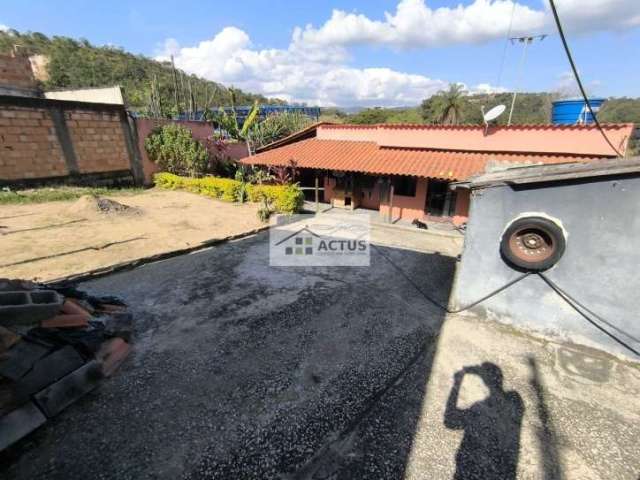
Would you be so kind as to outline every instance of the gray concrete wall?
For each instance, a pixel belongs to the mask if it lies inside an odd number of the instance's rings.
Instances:
[[[603,179],[577,184],[562,184],[518,190],[506,186],[476,190],[472,197],[470,215],[462,258],[456,278],[452,298],[453,308],[467,305],[521,274],[505,264],[499,253],[499,242],[506,225],[515,217],[525,212],[543,212],[561,220],[568,234],[566,251],[559,263],[547,272],[547,276],[567,292],[596,313],[636,338],[640,338],[640,272],[640,178]],[[583,319],[535,274],[476,307],[471,312],[488,318],[619,354],[639,360]],[[629,338],[620,337],[638,349],[640,345]]]

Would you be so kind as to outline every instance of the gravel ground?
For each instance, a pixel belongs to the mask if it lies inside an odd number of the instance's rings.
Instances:
[[[640,382],[638,368],[610,360],[611,374],[595,383],[588,374],[558,363],[559,347],[471,318],[451,317],[446,320],[374,249],[369,268],[273,268],[268,265],[266,233],[111,276],[81,286],[95,293],[122,295],[130,305],[137,319],[133,354],[114,377],[0,457],[6,479],[276,478],[280,479],[449,478],[463,466],[470,472],[495,449],[486,438],[521,438],[504,451],[515,456],[518,478],[637,478],[640,430],[636,405]],[[443,302],[447,300],[455,266],[455,257],[415,250],[421,237],[410,237],[401,249],[402,236],[387,229],[388,245],[380,248],[426,291]],[[462,382],[458,408],[470,407],[475,419],[463,432],[445,424],[453,375],[462,368],[492,362],[504,376],[504,387],[487,393],[488,380],[469,374]],[[504,398],[521,398],[524,411],[511,418],[504,417]],[[484,478],[497,478],[504,460],[488,465]],[[450,241],[429,239],[430,250],[445,251],[432,243]]]

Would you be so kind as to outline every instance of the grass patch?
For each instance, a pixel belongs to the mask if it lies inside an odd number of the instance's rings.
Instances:
[[[117,188],[95,187],[81,187],[62,186],[58,187],[48,187],[33,189],[18,190],[14,191],[10,190],[0,190],[0,205],[32,204],[59,201],[64,201],[75,200],[85,195],[104,196],[130,195],[142,193],[143,188]]]

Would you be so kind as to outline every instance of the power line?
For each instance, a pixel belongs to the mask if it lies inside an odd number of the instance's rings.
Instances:
[[[610,323],[599,317],[585,307],[566,293],[541,272],[537,273],[549,287],[587,321],[599,330],[608,336],[619,344],[639,357],[640,357],[640,351],[635,349],[615,335],[597,323],[588,315],[580,309],[582,308],[593,315],[601,321],[611,327],[621,332],[633,340],[637,340],[635,338],[615,327]]]
[[[536,39],[541,41],[545,39],[547,35],[543,33],[543,35],[526,36],[510,38],[511,43],[519,42],[524,44],[523,54],[521,60],[517,76],[517,82],[515,87],[509,114],[507,125],[510,126],[511,124],[514,109],[518,91],[523,69],[526,59],[527,48],[529,44],[533,43]]]
[[[448,313],[454,314],[461,313],[472,308],[507,289],[530,275],[530,273],[526,272],[516,277],[497,289],[489,293],[470,304],[456,309],[452,309],[430,296],[420,288],[418,284],[399,266],[388,256],[384,254],[380,248],[373,244],[371,244],[379,254],[411,284],[417,292],[421,294],[427,301],[436,307]]]
[[[504,45],[501,62],[498,75],[496,86],[498,89],[500,86],[503,72],[506,59],[507,51],[511,35],[514,16],[516,6],[516,2],[517,1],[513,0],[511,13],[509,25]]]
[[[554,0],[549,0],[554,17],[556,25],[575,78],[577,82],[582,95],[590,114],[603,137],[618,157],[622,157],[623,156],[611,142],[605,133],[596,116],[592,108],[580,78],[563,31],[563,29],[556,8]]]
[[[568,294],[541,272],[536,273],[553,291],[587,321],[600,331],[631,352],[640,357],[640,352],[611,332],[593,320],[591,316],[595,317],[599,321],[636,342],[640,341],[633,336],[617,327],[596,314]],[[510,287],[531,275],[531,272],[526,272],[516,277],[507,283],[470,304],[457,309],[452,309],[440,302],[423,291],[421,287],[398,265],[388,256],[383,253],[381,248],[371,244],[371,245],[391,266],[407,280],[410,285],[426,300],[431,304],[447,313],[456,314],[468,310],[489,299],[497,295]]]

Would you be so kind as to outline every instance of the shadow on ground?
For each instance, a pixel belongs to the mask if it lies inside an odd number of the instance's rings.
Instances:
[[[516,478],[519,454],[520,432],[524,411],[524,403],[519,393],[515,391],[504,391],[502,369],[489,361],[479,365],[466,367],[455,373],[453,386],[448,399],[444,416],[445,427],[452,429],[463,430],[464,435],[456,456],[456,468],[455,479],[464,479],[507,480]],[[458,398],[464,377],[469,374],[478,376],[488,389],[488,396],[465,409],[458,408]]]

